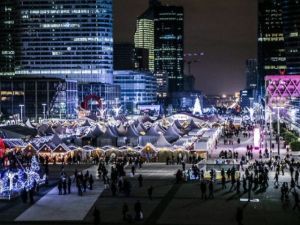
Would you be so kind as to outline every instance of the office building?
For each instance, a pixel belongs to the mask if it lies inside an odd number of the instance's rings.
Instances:
[[[120,88],[118,85],[114,85],[94,82],[95,83],[89,82],[91,83],[79,83],[78,86],[78,97],[79,103],[82,108],[86,110],[90,110],[93,114],[94,113],[99,111],[96,111],[102,107],[106,109],[110,109],[114,106],[116,99],[120,99]]]
[[[0,59],[0,75],[11,76],[15,74],[15,59],[16,45],[15,47],[16,37],[15,33],[16,31],[16,24],[18,19],[18,15],[16,12],[17,0],[1,0],[0,3]]]
[[[141,15],[137,18],[136,25],[136,30],[134,36],[134,40],[135,48],[144,49],[148,50],[148,70],[152,72],[154,72],[154,10],[155,6],[154,4],[150,4],[149,8]]]
[[[287,74],[293,75],[300,74],[300,2],[296,0],[282,0],[283,27],[284,36],[285,44],[286,61],[287,67]]]
[[[136,70],[143,71],[149,71],[149,53],[148,49],[142,48],[135,48],[134,51],[134,62],[135,66],[134,66]]]
[[[282,15],[281,0],[260,0],[258,6],[258,63],[259,83],[259,87],[262,91],[264,87],[264,79],[266,75],[274,75],[282,73],[286,70],[286,60],[284,43],[283,26]]]
[[[157,89],[157,97],[159,101],[160,102],[164,102],[164,101],[168,96],[168,85],[169,85],[167,73],[163,72],[156,72],[154,75],[156,79]]]
[[[257,64],[257,60],[255,59],[248,59],[246,62],[246,72],[245,70],[246,78],[246,88],[249,89],[256,89],[258,84],[258,75]]]
[[[184,63],[183,59],[184,37],[184,20],[183,7],[171,6],[160,6],[155,8],[154,15],[154,26],[155,30],[154,34],[155,38],[155,46],[154,50],[155,60],[154,64],[155,72],[165,72],[168,76],[168,83],[169,81],[168,90],[169,94],[172,94],[173,92],[182,91],[184,86]]]
[[[7,116],[19,115],[19,118],[29,118],[38,121],[39,118],[49,117],[54,118],[76,118],[76,109],[78,105],[77,81],[57,78],[24,77],[16,76],[12,78],[5,76],[0,76],[0,111],[3,115]],[[21,111],[23,115],[20,115]]]
[[[80,82],[93,82],[112,83],[113,59],[113,28],[112,5],[112,0],[76,1],[46,0],[41,1],[29,0],[19,0],[20,23],[18,32],[20,37],[20,50],[16,57],[16,74],[49,77],[57,77],[77,80]]]
[[[183,7],[162,5],[158,0],[150,0],[149,7],[137,20],[136,32],[134,37],[135,47],[140,48],[147,49],[148,53],[149,71],[154,72],[154,74],[165,74],[168,78],[169,85],[168,86],[167,96],[170,97],[172,92],[183,90],[184,85],[183,70],[184,65],[183,56],[184,34],[184,18]],[[157,79],[161,79],[160,75]]]
[[[156,92],[157,94],[156,85],[156,79],[151,72],[129,71],[114,71],[114,84],[120,86],[121,97],[120,99],[121,103],[127,110],[132,112],[136,109],[138,104],[148,105],[152,104],[156,102]]]
[[[134,58],[135,60],[135,55],[134,44],[128,43],[114,43],[114,66],[114,70],[133,70],[135,67]]]

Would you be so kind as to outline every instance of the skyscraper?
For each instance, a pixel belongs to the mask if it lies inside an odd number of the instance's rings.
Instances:
[[[136,29],[136,31],[134,35],[134,40],[135,48],[146,49],[148,50],[148,65],[149,71],[154,72],[154,9],[155,5],[154,4],[150,4],[150,6],[142,15],[137,18]]]
[[[183,60],[184,30],[184,18],[183,7],[169,6],[162,5],[158,0],[149,0],[149,7],[137,20],[137,26],[134,38],[135,46],[137,48],[143,48],[148,50],[149,55],[148,59],[149,63],[149,71],[153,72],[156,74],[167,76],[169,84],[163,86],[167,86],[169,95],[173,92],[182,90],[184,85],[183,74],[184,61]],[[158,96],[162,96],[166,97],[166,93],[158,93]],[[157,79],[158,85],[162,77],[160,75]]]
[[[20,49],[17,55],[16,74],[70,78],[82,82],[93,82],[112,83],[113,61],[113,35],[112,0],[88,0],[72,1],[50,0],[34,1],[36,0],[20,0],[20,29],[18,32],[20,36]]]
[[[282,5],[284,34],[286,54],[287,74],[300,74],[300,1],[296,0],[282,0]]]
[[[18,14],[16,12],[17,0],[1,0],[0,3],[0,59],[0,75],[10,76],[15,74],[15,56],[16,48],[15,44],[16,40],[15,31],[17,19]]]
[[[286,70],[286,63],[284,43],[282,14],[281,0],[260,0],[258,6],[258,63],[259,81],[259,85],[262,90],[264,86],[264,77],[267,75],[275,75],[280,73],[280,70]]]
[[[246,88],[249,89],[255,89],[257,87],[258,81],[257,63],[257,60],[255,59],[248,59],[246,62]]]
[[[114,43],[114,66],[114,70],[132,70],[135,68],[134,61],[135,56],[134,45],[131,43]]]
[[[184,66],[183,56],[184,34],[184,20],[183,7],[171,6],[160,6],[155,10],[155,14],[154,24],[155,30],[154,34],[155,38],[155,46],[154,50],[155,58],[155,63],[154,67],[156,73],[161,71],[167,74],[168,78],[169,86],[168,84],[170,94],[174,92],[183,90],[184,82],[183,76]]]

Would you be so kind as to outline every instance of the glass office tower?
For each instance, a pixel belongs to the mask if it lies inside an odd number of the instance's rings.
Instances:
[[[300,1],[296,0],[282,0],[283,23],[284,30],[285,46],[286,52],[287,70],[287,74],[291,74],[292,75],[296,74],[300,74]]]
[[[113,35],[112,0],[19,0],[20,20],[20,24],[18,32],[20,36],[19,49],[16,62],[16,74],[27,75],[74,79],[80,82],[93,82],[112,83],[113,59]]]
[[[262,91],[264,87],[264,79],[266,75],[276,75],[280,74],[280,70],[286,70],[286,61],[284,43],[283,26],[282,15],[281,0],[260,0],[258,7],[258,61],[259,83],[259,87]]]
[[[183,74],[184,68],[183,54],[184,42],[184,12],[183,7],[173,6],[162,6],[157,7],[154,14],[154,24],[155,32],[154,30],[155,44],[154,52],[155,58],[154,66],[156,73],[161,71],[167,74],[169,83],[168,86],[170,94],[174,92],[182,91],[184,84]]]
[[[17,0],[1,0],[0,3],[0,75],[11,76],[15,74],[15,51],[16,53],[15,44],[16,40],[15,31],[18,15],[16,12]]]

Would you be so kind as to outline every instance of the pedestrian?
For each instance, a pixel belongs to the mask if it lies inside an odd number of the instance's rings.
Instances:
[[[60,178],[58,181],[58,187],[59,195],[62,195],[62,182]]]
[[[83,191],[84,192],[86,192],[87,186],[87,178],[84,176],[82,181]]]
[[[237,194],[240,194],[240,184],[241,186],[240,178],[237,179],[237,184],[236,188]]]
[[[148,189],[148,191],[147,189],[149,199],[152,200],[153,188],[152,184]]]
[[[201,194],[201,198],[203,199],[207,199],[206,191],[207,187],[206,188],[206,183],[203,179],[200,184]]]
[[[221,181],[222,185],[222,190],[226,189],[226,180],[225,175],[222,175]]]
[[[34,202],[34,190],[32,187],[29,191],[29,196],[30,204],[33,204]]]
[[[182,161],[182,170],[185,171],[185,163],[186,162]]]
[[[90,174],[89,177],[89,189],[92,190],[93,189],[93,185],[94,181],[92,174]]]
[[[138,178],[139,186],[140,187],[144,186],[143,185],[143,178],[141,174],[140,174]]]
[[[143,216],[142,215],[142,209],[140,201],[139,200],[135,203],[134,207],[135,213],[135,219],[137,220],[141,220]]]
[[[300,171],[296,170],[295,175],[295,181],[296,185],[299,185],[299,172]]]
[[[72,181],[70,177],[69,175],[67,179],[68,179],[68,194],[72,193],[71,192],[71,187]]]
[[[274,184],[275,188],[278,188],[279,184],[279,176],[277,172],[275,172],[275,175],[274,180],[275,180]]]
[[[27,197],[28,199],[26,188],[24,187],[21,193],[21,198],[23,203],[27,203]]]
[[[132,165],[131,170],[133,177],[135,174],[135,167],[136,166]]]
[[[62,194],[66,195],[67,193],[67,182],[65,177],[64,176],[62,184],[64,193]]]

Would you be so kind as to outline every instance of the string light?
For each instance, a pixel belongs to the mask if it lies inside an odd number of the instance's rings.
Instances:
[[[18,170],[13,171],[13,170],[6,170],[0,180],[0,196],[10,198],[12,195],[20,193],[23,190],[30,190],[36,186],[45,183],[46,176],[43,176],[42,179],[38,173],[40,169],[39,164],[35,156],[33,156],[31,160],[31,164],[30,168],[23,168],[23,166],[18,162],[19,163],[21,168],[16,169]]]

